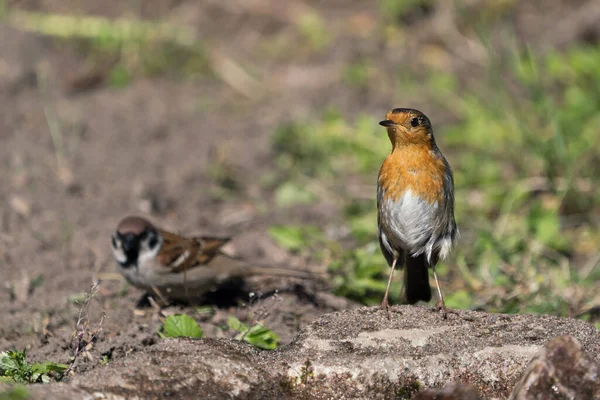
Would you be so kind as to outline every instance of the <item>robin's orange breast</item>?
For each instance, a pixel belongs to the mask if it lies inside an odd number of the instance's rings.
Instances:
[[[447,172],[443,159],[425,146],[408,146],[404,147],[396,147],[385,160],[380,170],[378,181],[386,200],[399,201],[406,192],[410,190],[412,194],[431,204],[437,202],[440,206],[444,200],[443,192],[444,188],[444,179]]]

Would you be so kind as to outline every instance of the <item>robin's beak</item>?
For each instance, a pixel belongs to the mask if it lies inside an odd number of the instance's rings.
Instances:
[[[398,125],[391,120],[384,120],[380,122],[379,121],[379,125],[386,127],[392,127]]]

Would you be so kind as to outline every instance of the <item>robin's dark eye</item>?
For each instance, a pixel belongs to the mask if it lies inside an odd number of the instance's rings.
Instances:
[[[417,127],[419,124],[419,119],[416,117],[411,119],[410,123],[412,127]]]

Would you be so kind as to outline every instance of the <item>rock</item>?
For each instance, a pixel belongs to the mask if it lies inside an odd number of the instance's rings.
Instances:
[[[257,367],[256,360],[261,357],[259,351],[240,342],[223,339],[218,340],[210,339],[199,340],[187,339],[166,339],[157,345],[149,347],[147,351],[137,353],[127,357],[120,362],[116,362],[109,368],[100,368],[75,378],[72,383],[90,393],[103,393],[107,399],[135,399],[158,398],[189,399],[195,398],[210,399],[235,398],[261,398],[259,393],[270,393],[264,390],[267,383],[272,380],[268,370]]]
[[[545,343],[557,336],[570,334],[579,339],[586,350],[597,360],[600,356],[600,338],[595,327],[583,321],[546,316],[489,314],[469,311],[458,311],[445,321],[430,308],[407,306],[394,307],[391,321],[377,308],[363,308],[327,314],[305,328],[291,345],[276,355],[284,353],[287,364],[285,375],[299,379],[302,375],[302,368],[309,359],[313,376],[321,376],[332,383],[348,375],[362,391],[361,396],[373,398],[371,394],[367,395],[365,387],[377,383],[380,391],[400,392],[416,388],[430,388],[441,387],[454,381],[473,385],[484,398],[496,397],[507,398],[531,359],[537,354]],[[272,354],[274,364],[277,357]]]
[[[449,385],[441,389],[429,389],[419,392],[410,399],[412,400],[479,400],[481,399],[475,388],[472,386],[458,383]]]
[[[548,341],[558,336],[571,335],[581,343],[580,352],[546,349],[543,358],[555,362],[588,360],[590,365],[600,358],[600,337],[596,328],[584,321],[546,316],[518,315],[498,315],[469,311],[457,311],[445,320],[430,308],[410,306],[394,306],[391,321],[377,308],[362,308],[332,313],[323,316],[303,329],[289,346],[271,352],[258,350],[246,344],[224,339],[168,339],[71,379],[70,385],[97,398],[111,399],[166,398],[320,399],[331,398],[362,399],[407,399],[426,389],[441,388],[452,381],[473,387],[458,385],[438,391],[426,391],[417,398],[478,398],[507,398],[529,363]],[[565,380],[565,388],[578,383]]]
[[[600,364],[583,352],[581,344],[571,336],[561,336],[550,341],[534,359],[530,364],[511,394],[510,399],[518,400],[585,399],[600,399]]]

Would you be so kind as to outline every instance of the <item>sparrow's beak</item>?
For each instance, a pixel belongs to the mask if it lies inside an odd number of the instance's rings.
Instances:
[[[380,122],[379,121],[379,125],[386,127],[393,127],[398,125],[391,120],[384,120]]]

